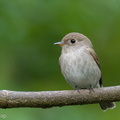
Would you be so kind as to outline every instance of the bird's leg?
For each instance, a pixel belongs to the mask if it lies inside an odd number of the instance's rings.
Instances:
[[[75,90],[79,91],[78,92],[79,94],[81,89],[79,87],[75,86]]]
[[[90,85],[89,90],[89,94],[92,94],[90,93],[95,92],[92,85]]]

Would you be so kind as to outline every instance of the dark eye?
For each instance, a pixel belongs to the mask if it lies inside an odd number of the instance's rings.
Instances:
[[[76,41],[77,40],[73,39],[72,38],[71,43],[75,43]]]

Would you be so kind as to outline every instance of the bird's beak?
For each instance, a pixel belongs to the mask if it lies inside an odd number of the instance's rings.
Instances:
[[[56,45],[62,46],[65,45],[61,42],[57,42],[53,44]]]

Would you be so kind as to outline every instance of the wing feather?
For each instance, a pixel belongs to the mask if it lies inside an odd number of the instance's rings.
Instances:
[[[100,69],[101,69],[100,66],[100,64],[97,56],[93,49],[89,48],[87,49],[92,56],[99,68]],[[100,87],[102,87],[102,75],[99,81]]]

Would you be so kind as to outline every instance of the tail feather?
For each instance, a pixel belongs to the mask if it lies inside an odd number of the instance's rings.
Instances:
[[[116,106],[117,105],[113,102],[102,102],[100,103],[99,103],[102,110],[104,111],[108,109],[108,108],[111,109],[115,108]]]

